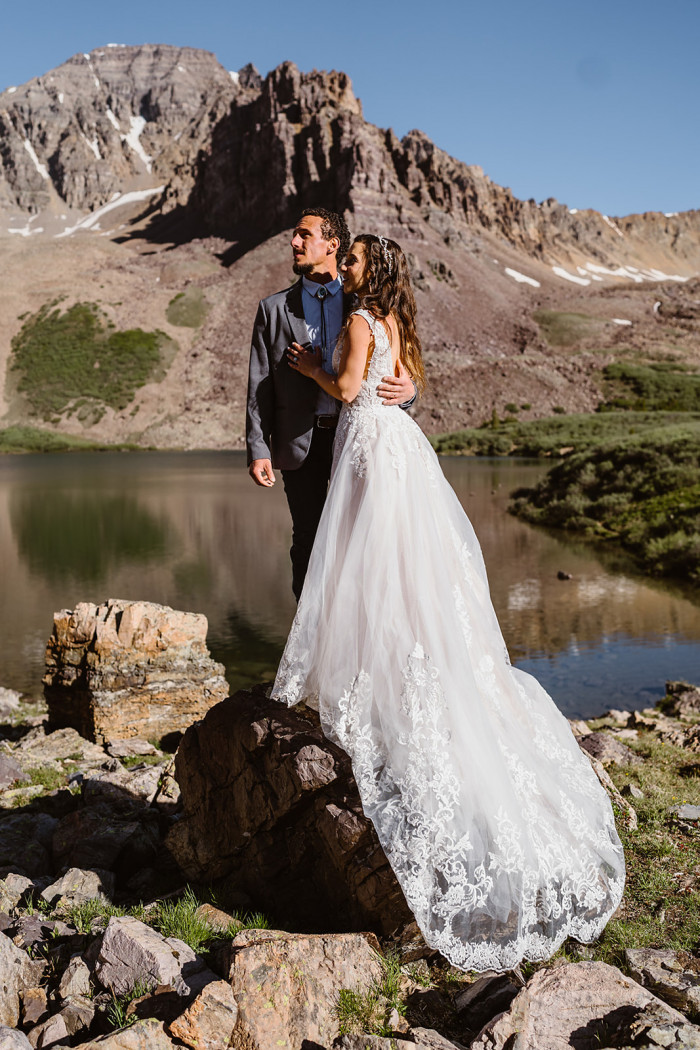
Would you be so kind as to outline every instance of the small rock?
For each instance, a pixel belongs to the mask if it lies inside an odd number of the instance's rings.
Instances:
[[[6,934],[0,934],[0,1023],[12,1028],[17,1026],[20,1014],[20,993],[30,988],[38,988],[45,969],[43,962],[32,961],[26,953],[14,944]]]
[[[349,1034],[338,1038],[333,1044],[333,1050],[415,1050],[416,1046],[415,1041],[396,1038],[365,1034]],[[451,1048],[455,1044],[449,1044]]]
[[[80,1032],[89,1029],[96,1015],[96,1006],[93,1000],[87,995],[81,995],[72,997],[62,1008],[59,1014],[65,1023],[69,1036],[73,1036]]]
[[[183,1006],[188,1000],[182,997],[170,985],[158,985],[149,993],[132,1000],[127,1007],[127,1019],[134,1017],[139,1019],[154,1018],[168,1025],[182,1013]]]
[[[693,822],[700,821],[700,806],[688,804],[681,804],[669,808],[668,813],[674,816],[681,820]]]
[[[227,933],[233,927],[238,928],[241,924],[228,913],[209,904],[204,903],[196,910],[196,915],[202,918],[217,931],[223,933]]]
[[[47,993],[45,987],[37,987],[35,988],[27,988],[20,992],[20,997],[22,1009],[22,1023],[24,1027],[34,1026],[44,1021],[48,1015],[48,1006]]]
[[[4,816],[0,823],[0,873],[12,871],[30,877],[52,872],[51,851],[51,842],[53,833],[58,823],[55,818],[43,813],[20,813]]]
[[[86,870],[79,868],[70,868],[62,876],[42,890],[41,897],[54,907],[59,904],[70,904],[96,898],[110,900],[114,897],[115,881],[114,873],[101,869]]]
[[[456,995],[454,1005],[461,1019],[472,1032],[478,1033],[484,1025],[499,1013],[507,1009],[519,989],[506,975],[482,976]]]
[[[623,786],[621,790],[621,794],[628,797],[631,797],[638,800],[644,799],[645,796],[641,789],[636,785],[631,783]]]
[[[105,753],[102,748],[85,739],[73,728],[62,728],[45,734],[40,728],[24,736],[15,749],[15,754],[23,766],[30,769],[53,762],[69,760],[79,762],[81,766],[98,766],[105,761]]]
[[[578,738],[588,736],[591,732],[590,728],[586,722],[582,720],[569,720],[572,732]]]
[[[451,1041],[433,1029],[422,1028],[413,1028],[411,1033],[417,1047],[426,1050],[462,1050],[461,1044]]]
[[[99,770],[84,778],[82,782],[83,798],[87,804],[99,798],[116,799],[136,799],[148,805],[152,802],[158,789],[163,767],[159,765],[142,765],[126,769],[120,766],[117,770]]]
[[[573,578],[572,574],[561,570],[557,571],[557,579],[561,581],[567,581]]]
[[[15,760],[6,754],[0,753],[0,790],[4,790],[14,784],[29,780],[29,776]]]
[[[80,1050],[173,1050],[173,1043],[166,1034],[162,1023],[156,1020],[149,1019],[138,1021],[129,1027],[120,1029],[86,1043],[80,1044]]]
[[[681,681],[676,682],[668,681],[666,687],[667,703],[663,705],[666,713],[675,717],[686,717],[700,712],[700,687]]]
[[[64,1019],[60,1014],[56,1014],[30,1030],[28,1034],[29,1043],[38,1050],[42,1050],[60,1043],[66,1042],[69,1034]]]
[[[91,993],[90,970],[80,955],[74,955],[70,960],[60,980],[58,991],[61,999],[77,996],[87,996]]]
[[[143,756],[161,755],[163,753],[148,741],[137,737],[130,738],[111,741],[106,745],[106,749],[110,755],[116,758]]]
[[[685,970],[679,960],[677,953],[671,950],[645,949],[628,949],[625,953],[625,959],[631,976],[646,988],[648,988],[667,1003],[694,1019],[700,1018],[700,974]]]
[[[604,765],[614,764],[619,765],[637,765],[643,763],[643,759],[633,751],[609,733],[603,732],[592,732],[585,736],[579,738],[579,745]]]
[[[612,720],[617,725],[622,727],[627,726],[631,712],[615,709],[611,709],[601,716],[601,718]]]
[[[613,731],[616,738],[620,740],[627,740],[636,741],[639,737],[639,733],[638,729],[625,728]]]
[[[168,1026],[170,1034],[194,1050],[223,1050],[230,1045],[238,1014],[238,1008],[229,982],[221,980],[210,983],[195,998],[183,1013]]]
[[[100,948],[95,968],[95,976],[106,989],[116,995],[123,995],[131,991],[137,981],[149,982],[155,985],[171,985],[180,995],[187,996],[194,990],[193,978],[205,968],[204,962],[183,942],[173,938],[166,938],[132,916],[110,918]]]
[[[31,1050],[31,1044],[25,1035],[18,1030],[0,1024],[0,1050]]]
[[[21,700],[22,693],[5,687],[0,687],[0,717],[5,718],[16,712]]]

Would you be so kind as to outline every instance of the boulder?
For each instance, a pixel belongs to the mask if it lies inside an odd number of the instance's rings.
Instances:
[[[86,805],[101,798],[111,799],[132,799],[149,805],[157,794],[166,763],[161,765],[141,765],[128,769],[121,767],[116,770],[98,770],[84,777],[82,784],[82,792]]]
[[[226,1050],[231,1045],[232,1037],[238,1014],[238,1008],[229,982],[221,980],[210,983],[197,995],[184,1012],[167,1027],[171,1035],[194,1050]]]
[[[127,757],[163,755],[153,744],[146,740],[136,737],[132,737],[108,742],[106,749],[110,755],[119,759]]]
[[[176,755],[176,775],[181,789],[184,812],[165,840],[172,854],[189,879],[205,882],[232,875],[238,888],[251,895],[258,907],[269,908],[295,926],[314,931],[375,929],[389,935],[413,919],[369,820],[364,816],[348,756],[324,737],[315,712],[290,708],[268,699],[262,686],[226,699],[186,732]]]
[[[0,1024],[13,1028],[17,1026],[20,1016],[20,994],[27,989],[38,987],[44,972],[44,964],[30,959],[27,953],[15,945],[9,937],[0,932]]]
[[[642,764],[643,759],[609,732],[592,732],[578,739],[579,745],[587,752],[603,764],[628,765]]]
[[[152,928],[131,916],[110,918],[104,934],[95,965],[95,975],[104,988],[117,996],[129,993],[138,981],[155,985],[170,985],[180,995],[187,997],[198,991],[206,983],[217,978],[206,969],[202,959],[185,943],[175,938],[166,938]]]
[[[681,681],[667,681],[666,686],[666,701],[663,706],[666,713],[674,717],[683,718],[692,717],[700,713],[700,687]]]
[[[86,739],[74,729],[69,727],[45,733],[44,727],[40,726],[30,732],[17,744],[14,755],[24,768],[31,769],[67,760],[77,762],[83,767],[93,767],[103,764],[107,756],[102,748]]]
[[[303,935],[269,931],[243,931],[233,939],[230,982],[238,1010],[232,1046],[247,1050],[266,1050],[278,1046],[299,1050],[305,1045],[329,1047],[337,1033],[336,1002],[341,989],[364,991],[382,977],[382,966],[378,954],[378,943],[372,935],[349,933],[330,935]]]
[[[51,883],[42,890],[40,896],[53,907],[81,902],[89,899],[100,898],[104,900],[110,900],[114,897],[115,878],[113,873],[104,869],[84,870],[80,868],[71,867],[61,877]]]
[[[694,1020],[700,1018],[700,974],[684,967],[677,952],[670,950],[646,949],[628,949],[625,953],[625,959],[631,976],[663,1000]]]
[[[598,1047],[638,1045],[636,1038],[655,1025],[668,1025],[676,1029],[687,1027],[694,1038],[697,1031],[682,1015],[658,999],[632,979],[626,977],[616,968],[600,962],[580,962],[559,965],[539,970],[513,1000],[509,1009],[488,1023],[471,1044],[470,1050],[505,1050],[517,1045],[518,1050],[554,1050],[593,1050]],[[674,1034],[668,1042],[656,1045],[686,1045],[673,1043]]]
[[[31,1044],[25,1035],[18,1030],[4,1025],[0,1025],[0,1050],[31,1050]]]
[[[53,633],[47,645],[44,689],[52,727],[71,726],[91,740],[112,742],[119,739],[161,737],[169,733],[182,731],[228,694],[223,665],[213,662],[206,646],[207,620],[203,615],[179,611],[151,603],[111,599],[101,605],[80,602],[73,611],[64,610],[54,615]]]

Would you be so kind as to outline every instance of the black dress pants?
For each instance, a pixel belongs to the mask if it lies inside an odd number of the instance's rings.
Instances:
[[[292,545],[290,551],[292,566],[292,588],[297,601],[301,594],[311,552],[327,493],[332,464],[335,428],[315,428],[307,457],[297,469],[281,471],[286,495],[292,519]]]

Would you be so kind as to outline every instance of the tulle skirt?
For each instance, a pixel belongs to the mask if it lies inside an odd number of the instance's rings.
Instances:
[[[317,698],[323,732],[349,754],[363,805],[427,943],[463,970],[509,969],[521,961],[547,959],[569,935],[586,943],[596,938],[622,899],[624,859],[609,800],[561,713],[537,680],[511,665],[491,601],[482,555],[473,529],[420,428],[402,411],[375,404],[345,406],[339,425],[332,478],[302,594],[272,695],[290,705],[307,698]]]

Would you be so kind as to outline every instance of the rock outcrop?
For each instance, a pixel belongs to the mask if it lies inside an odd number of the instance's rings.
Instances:
[[[184,813],[170,833],[167,845],[190,880],[208,881],[230,875],[265,908],[308,930],[377,930],[389,935],[413,919],[369,820],[364,816],[348,757],[323,736],[315,712],[289,708],[268,699],[264,688],[239,692],[216,707],[185,733],[176,758],[176,775],[181,788]]]
[[[181,732],[229,693],[222,666],[212,660],[206,647],[207,619],[201,614],[179,612],[154,603],[111,600],[99,606],[80,602],[73,611],[65,610],[55,614],[53,634],[47,643],[45,689],[51,727],[72,727],[85,737],[102,742],[131,737],[158,738],[174,732]]]

